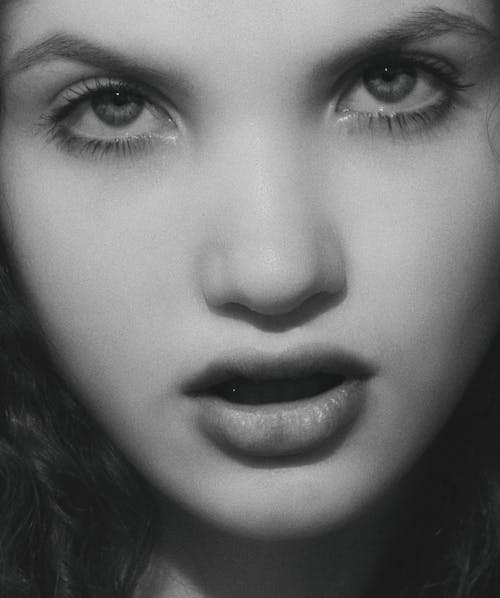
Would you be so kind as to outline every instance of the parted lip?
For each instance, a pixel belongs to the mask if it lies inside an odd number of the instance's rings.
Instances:
[[[323,345],[307,345],[290,348],[280,353],[268,353],[254,349],[234,351],[218,357],[212,361],[204,365],[183,383],[182,390],[186,395],[195,396],[209,394],[213,387],[235,379],[245,379],[252,382],[260,382],[297,379],[310,377],[319,374],[330,374],[351,380],[362,380],[373,376],[375,372],[375,367],[367,361],[342,349]]]

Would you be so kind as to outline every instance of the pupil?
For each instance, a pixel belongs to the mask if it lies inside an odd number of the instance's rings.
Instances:
[[[416,70],[410,66],[394,65],[380,65],[367,69],[364,75],[364,81],[365,87],[370,94],[379,101],[383,102],[394,103],[401,101],[413,91],[417,83],[418,78]]]
[[[391,67],[384,67],[382,70],[381,76],[380,78],[385,82],[390,82],[394,81],[395,78],[401,74],[401,71],[398,72],[396,69],[392,70]]]
[[[139,117],[143,110],[144,106],[144,101],[140,98],[133,95],[124,90],[109,90],[96,94],[91,101],[92,109],[101,122],[114,127],[123,127],[131,124]]]
[[[113,91],[115,92],[111,92],[111,99],[113,104],[120,107],[130,103],[130,98],[124,93],[120,91]]]

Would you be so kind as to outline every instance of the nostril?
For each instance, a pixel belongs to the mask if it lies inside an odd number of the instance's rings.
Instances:
[[[281,292],[274,292],[262,290],[251,293],[240,293],[236,295],[231,303],[239,305],[256,315],[268,317],[275,317],[286,316],[298,311],[316,295],[314,292],[311,297],[311,292],[288,292],[284,289],[280,289]]]
[[[341,294],[345,286],[345,280],[343,275],[335,280],[328,270],[320,264],[310,263],[305,265],[296,262],[280,268],[257,264],[236,269],[234,263],[228,265],[225,269],[219,264],[204,272],[204,296],[206,302],[210,307],[232,312],[238,306],[255,315],[278,318],[292,314],[318,302],[323,304]]]
[[[227,239],[220,238],[210,246],[204,246],[200,262],[200,271],[203,295],[206,303],[212,309],[234,311],[234,306],[239,305],[250,313],[273,318],[290,315],[303,309],[314,298],[321,297],[321,303],[325,304],[324,297],[335,298],[344,291],[346,284],[343,258],[335,236],[319,230],[310,222],[297,222],[290,216],[292,222],[277,224],[272,230],[269,221],[262,224],[263,231],[249,226],[240,239],[235,233]],[[255,230],[255,236],[249,236]]]
[[[275,333],[282,332],[302,326],[334,307],[343,300],[345,293],[334,296],[327,293],[320,293],[308,299],[295,309],[282,314],[274,314],[265,315],[256,311],[252,311],[243,305],[236,303],[228,303],[223,305],[217,309],[217,313],[224,317],[234,320],[244,322],[261,330]]]

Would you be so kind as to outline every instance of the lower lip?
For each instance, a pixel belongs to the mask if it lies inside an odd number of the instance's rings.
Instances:
[[[339,437],[342,431],[353,422],[361,411],[364,400],[364,385],[359,381],[349,381],[312,398],[290,402],[255,405],[234,404],[217,397],[208,396],[198,398],[201,402],[200,424],[203,430],[211,439],[229,449],[250,457],[282,457],[306,454]]]

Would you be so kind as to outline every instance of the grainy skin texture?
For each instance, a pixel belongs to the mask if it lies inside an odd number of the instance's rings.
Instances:
[[[311,570],[299,541],[309,537],[308,554],[320,545],[319,533],[343,528],[327,545],[332,555],[349,545],[356,556],[323,583],[338,587],[339,598],[361,596],[378,551],[379,529],[387,526],[379,500],[390,502],[402,488],[399,482],[413,467],[454,409],[499,325],[500,185],[498,165],[491,146],[495,143],[494,100],[500,91],[498,66],[480,41],[458,31],[409,46],[455,65],[467,87],[443,118],[429,119],[408,131],[379,124],[371,128],[351,116],[354,112],[378,107],[366,94],[341,95],[355,48],[366,38],[430,4],[419,0],[325,0],[288,2],[121,0],[35,0],[12,6],[5,20],[5,66],[19,50],[60,32],[75,34],[128,56],[139,69],[155,69],[142,77],[160,109],[148,111],[130,128],[131,134],[161,133],[151,147],[130,157],[69,151],[48,137],[46,116],[69,87],[111,73],[78,62],[53,58],[7,79],[0,156],[3,222],[22,278],[62,370],[121,449],[158,490],[168,509],[171,500],[183,506],[172,539],[185,549],[187,562],[199,563],[200,579],[184,589],[186,596],[205,596],[210,586],[224,592],[224,580],[240,577],[243,586],[231,589],[236,596],[311,595]],[[257,349],[272,355],[317,343],[348,351],[374,364],[364,411],[342,443],[320,459],[262,467],[231,458],[202,433],[198,422],[202,404],[185,397],[181,386],[203,366],[226,352]],[[490,1],[436,0],[432,7],[460,11],[491,27]],[[84,103],[68,125],[86,136],[113,136]],[[277,539],[273,575],[265,570],[269,563],[247,556],[265,582],[236,554],[252,554]],[[410,109],[444,93],[443,86],[424,76]],[[189,83],[183,90],[160,73],[169,70]],[[177,596],[166,582],[158,585],[158,596]],[[290,582],[299,561],[301,583]],[[191,525],[197,524],[205,531],[192,537]]]

